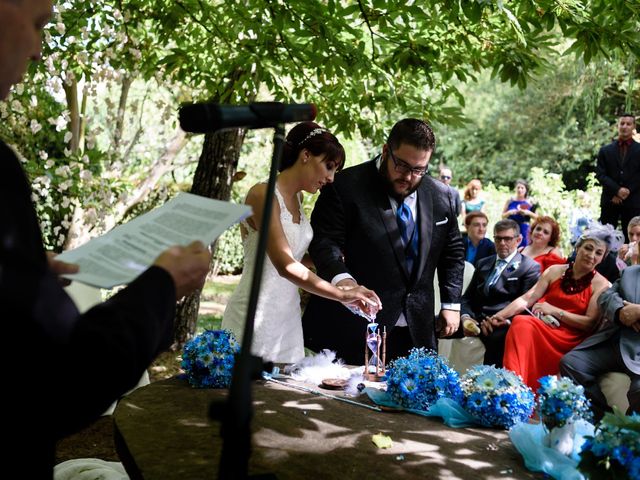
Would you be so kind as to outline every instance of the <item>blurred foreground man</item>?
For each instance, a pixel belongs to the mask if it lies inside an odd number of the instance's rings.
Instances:
[[[60,285],[58,274],[76,271],[77,267],[47,258],[44,249],[28,182],[14,152],[0,140],[0,304],[3,309],[3,334],[2,363],[4,367],[5,421],[3,426],[6,442],[4,465],[6,470],[17,471],[22,478],[52,478],[56,440],[95,419],[117,398],[134,386],[154,357],[172,342],[176,300],[202,286],[208,269],[210,254],[200,242],[184,247],[173,247],[162,253],[150,268],[112,298],[81,315]],[[42,30],[49,20],[52,7],[51,0],[0,0],[0,100],[5,99],[12,85],[20,81],[29,63],[40,59]]]

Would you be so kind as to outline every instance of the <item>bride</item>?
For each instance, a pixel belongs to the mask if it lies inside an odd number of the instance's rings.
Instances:
[[[306,252],[313,235],[312,228],[302,208],[302,190],[314,194],[326,184],[332,182],[336,172],[342,168],[345,158],[344,149],[335,136],[314,122],[304,122],[295,126],[287,136],[276,184],[272,221],[269,228],[267,251],[256,312],[252,353],[274,362],[291,363],[300,360],[304,355],[299,288],[320,296],[341,302],[352,308],[359,308],[369,314],[375,314],[382,306],[376,293],[362,286],[351,288],[337,287],[315,275],[309,268],[312,264]],[[266,194],[267,184],[259,183],[249,189],[245,202],[253,208],[253,215],[241,223],[244,252],[244,270],[239,284],[230,299],[223,315],[222,328],[231,330],[240,341],[243,333],[260,226]]]

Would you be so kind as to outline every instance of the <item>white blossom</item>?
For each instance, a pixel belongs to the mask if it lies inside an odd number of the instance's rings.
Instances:
[[[47,160],[48,158],[48,153],[46,151],[42,150],[40,150],[38,154],[41,159],[43,160]]]
[[[58,22],[55,27],[57,32],[61,35],[62,35],[65,33],[66,29],[64,23],[60,22]]]
[[[61,177],[68,177],[71,175],[71,171],[68,165],[61,165],[63,166],[59,166],[55,171],[55,174]]]
[[[67,143],[71,141],[73,137],[73,136],[72,132],[68,131],[67,131],[64,136],[64,142]]]
[[[30,128],[33,134],[37,134],[42,128],[41,124],[36,120],[34,119],[32,119],[30,123]]]
[[[63,113],[63,114],[59,116],[55,119],[49,118],[48,122],[56,127],[56,131],[60,132],[66,129],[67,124],[68,120],[67,116]]]

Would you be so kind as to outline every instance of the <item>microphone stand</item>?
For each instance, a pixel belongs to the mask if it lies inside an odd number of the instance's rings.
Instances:
[[[278,123],[269,126],[275,129],[273,142],[274,147],[266,193],[264,210],[262,216],[246,319],[240,353],[236,356],[228,398],[224,403],[211,403],[209,413],[211,418],[222,420],[221,433],[223,445],[218,474],[220,480],[268,479],[276,479],[276,475],[268,474],[248,476],[248,465],[251,452],[251,422],[253,414],[251,381],[260,378],[264,369],[262,359],[251,354],[251,348],[254,329],[254,319],[259,293],[265,257],[277,175],[285,139],[284,124]]]

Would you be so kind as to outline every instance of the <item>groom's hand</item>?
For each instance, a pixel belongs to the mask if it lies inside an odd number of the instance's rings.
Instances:
[[[452,335],[458,330],[460,323],[460,312],[453,310],[444,310],[444,309],[440,311],[440,315],[443,321],[439,334],[440,337],[447,337]]]

